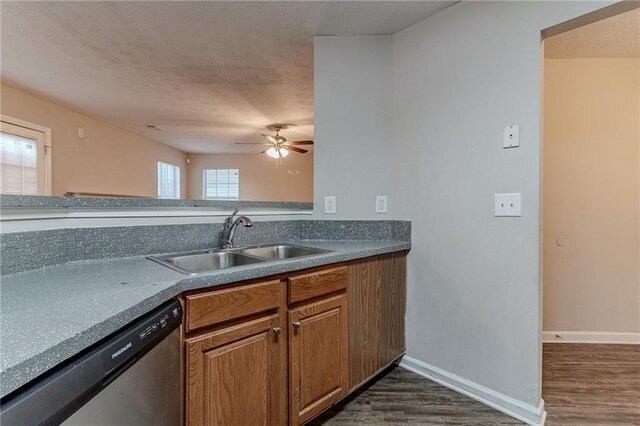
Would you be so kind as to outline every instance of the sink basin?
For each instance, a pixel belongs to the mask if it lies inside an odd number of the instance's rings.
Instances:
[[[149,259],[182,273],[191,275],[239,266],[269,261],[282,260],[331,252],[328,250],[284,244],[275,244],[230,250],[208,251],[202,251],[162,256],[150,256]]]
[[[270,260],[282,260],[304,256],[326,253],[329,251],[315,248],[281,244],[282,245],[272,245],[248,248],[237,250],[242,253]]]
[[[153,260],[163,265],[182,273],[193,275],[198,273],[211,271],[255,263],[264,262],[265,259],[258,258],[235,252],[222,251],[218,252],[201,252],[155,257],[148,257]]]

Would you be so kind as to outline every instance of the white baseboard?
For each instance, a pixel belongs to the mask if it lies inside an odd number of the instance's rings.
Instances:
[[[538,407],[510,397],[476,383],[453,374],[409,356],[405,355],[402,359],[399,365],[404,368],[471,398],[491,407],[521,421],[533,426],[543,426],[545,422],[547,413],[544,409],[544,401],[542,398]]]
[[[543,331],[543,343],[578,343],[601,344],[640,344],[640,333],[626,332],[602,332],[580,331]]]

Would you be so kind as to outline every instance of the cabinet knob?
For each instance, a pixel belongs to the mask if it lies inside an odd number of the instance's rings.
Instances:
[[[293,322],[294,329],[295,328],[299,328],[301,327],[301,323],[298,321],[297,321]]]
[[[281,328],[279,327],[275,327],[272,329],[275,335],[278,336],[281,334]]]

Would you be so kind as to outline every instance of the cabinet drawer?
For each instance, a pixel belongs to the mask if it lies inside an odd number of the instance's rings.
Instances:
[[[295,303],[347,288],[347,266],[339,267],[291,277],[289,279],[289,303]]]
[[[280,281],[276,280],[259,283],[244,285],[237,287],[213,291],[205,293],[186,296],[186,312],[187,316],[186,325],[187,331],[192,331],[199,328],[250,315],[278,308],[280,297],[280,292],[284,287]]]

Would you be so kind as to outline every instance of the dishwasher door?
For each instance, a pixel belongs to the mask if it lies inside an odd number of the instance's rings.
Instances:
[[[83,426],[92,425],[136,425],[179,426],[181,413],[180,404],[180,330],[179,327],[156,346],[77,411],[62,424]]]
[[[139,426],[156,425],[179,426],[181,422],[180,350],[182,315],[182,307],[178,301],[173,300],[138,318],[96,344],[50,370],[0,401],[0,422],[1,426],[26,425],[88,425]]]

